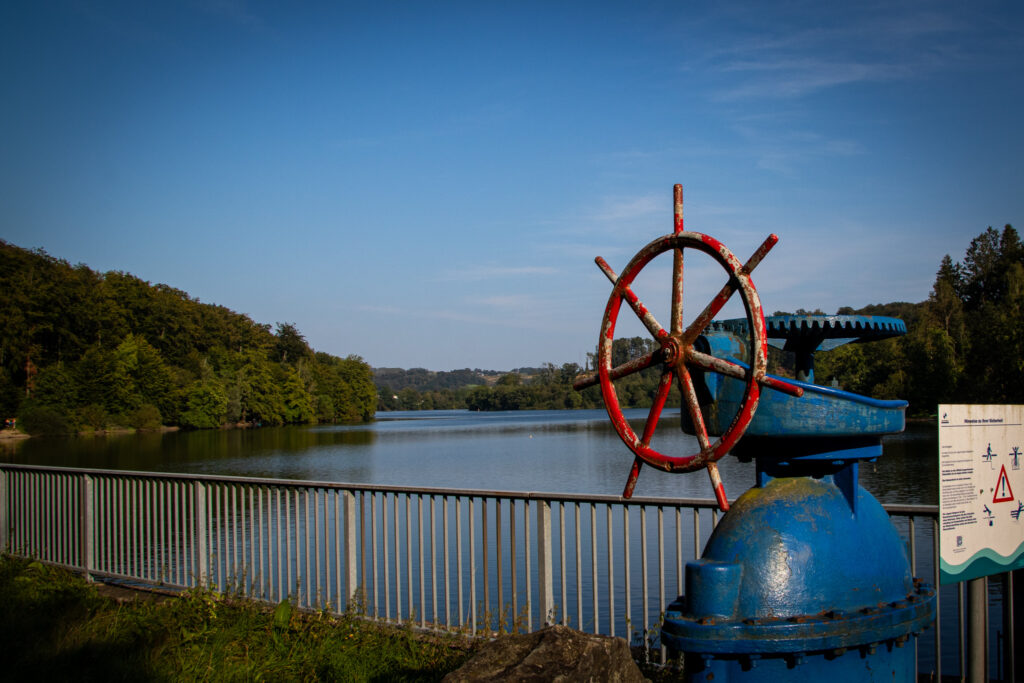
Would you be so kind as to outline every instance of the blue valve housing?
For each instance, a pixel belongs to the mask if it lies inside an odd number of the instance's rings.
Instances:
[[[880,503],[858,484],[858,462],[881,456],[881,436],[903,430],[905,401],[880,401],[807,382],[802,399],[764,390],[755,416],[733,454],[756,462],[757,485],[738,498],[714,530],[700,559],[686,565],[686,592],[666,611],[661,641],[672,650],[685,654],[684,675],[691,681],[757,681],[806,680],[821,676],[835,681],[914,680],[914,649],[911,640],[934,620],[935,594],[933,587],[913,577],[903,542]],[[902,321],[864,316],[785,316],[766,319],[771,344],[795,351],[804,378],[813,379],[813,353],[824,348],[905,333]],[[721,433],[729,424],[743,391],[743,381],[708,373],[701,392],[709,400],[701,407],[709,433]],[[700,343],[715,356],[744,363],[745,320],[712,323]]]

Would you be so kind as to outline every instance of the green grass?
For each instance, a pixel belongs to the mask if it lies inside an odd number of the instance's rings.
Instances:
[[[425,636],[412,630],[378,625],[357,617],[301,613],[284,602],[275,609],[249,601],[228,598],[199,590],[164,602],[134,601],[121,604],[99,595],[95,586],[65,571],[37,563],[0,556],[0,641],[4,646],[3,677],[7,680],[88,680],[343,681],[432,681],[459,667],[472,654],[466,640],[453,636]]]

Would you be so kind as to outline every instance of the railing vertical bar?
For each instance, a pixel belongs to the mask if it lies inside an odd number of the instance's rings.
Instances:
[[[465,623],[462,564],[463,566],[462,547],[461,508],[461,496],[455,496],[455,520],[456,542],[456,562],[458,609],[458,623],[460,627],[464,627]]]
[[[631,630],[633,627],[632,618],[631,589],[630,546],[629,519],[630,506],[622,505],[623,517],[623,562],[624,570],[623,574],[624,592],[624,598],[623,603],[624,607],[625,627],[625,632],[624,636],[628,641],[631,637]]]
[[[390,598],[390,562],[388,546],[387,502],[388,498],[388,493],[383,493],[381,497],[382,510],[381,515],[382,538],[383,558],[383,571],[385,606],[385,620],[391,619]]]
[[[61,550],[63,535],[59,527],[64,518],[61,513],[62,503],[61,478],[60,474],[53,474],[49,476],[51,482],[49,487],[50,501],[48,507],[50,520],[49,527],[50,540],[48,544],[50,548],[50,555],[51,561],[60,563],[61,557]]]
[[[676,537],[675,541],[676,557],[676,595],[682,595],[683,591],[682,550],[682,533],[681,529],[682,521],[682,508],[679,506],[675,506],[675,533]]]
[[[366,547],[367,543],[366,524],[366,491],[359,491],[359,546],[360,568],[359,576],[362,588],[364,606],[368,599],[368,587],[366,567]],[[371,550],[373,545],[371,538]]]
[[[607,548],[607,554],[608,576],[607,582],[608,600],[609,635],[615,636],[614,582],[614,566],[613,515],[612,506],[606,503]]]
[[[377,590],[380,582],[377,579],[377,492],[371,492],[370,497],[370,552],[373,563],[374,579],[374,618],[377,618],[377,599],[378,601]],[[387,552],[387,547],[385,543],[385,555]]]
[[[693,558],[696,559],[700,557],[700,512],[699,508],[693,507],[693,525],[694,549]]]
[[[530,510],[530,500],[524,499],[523,527],[524,529],[524,570],[525,576],[527,631],[532,633],[533,629],[532,577],[531,572],[532,568],[531,557]]]
[[[193,489],[194,501],[194,530],[196,545],[197,571],[199,578],[199,586],[206,586],[208,578],[206,535],[207,508],[206,503],[206,485],[200,481],[196,481]]]
[[[911,514],[908,518],[908,532],[910,544],[910,554],[911,576],[917,576],[917,564],[916,543],[915,522],[914,518]],[[918,637],[913,637],[914,659],[913,681],[918,679],[918,669],[917,665],[919,648]]]
[[[246,579],[246,594],[255,597],[259,598],[256,558],[257,517],[256,512],[256,485],[249,485],[245,489],[248,495],[248,504],[245,509],[243,523],[248,529],[248,545],[249,555],[245,573]]]
[[[560,577],[562,624],[567,626],[569,617],[568,613],[567,588],[566,552],[565,529],[565,501],[559,503],[559,563]]]
[[[500,497],[496,497],[495,502],[495,537],[496,559],[496,583],[497,601],[498,629],[502,633],[505,629],[504,617],[505,604],[505,589],[503,579],[502,514],[503,501]]]
[[[156,535],[156,551],[157,573],[158,580],[170,582],[166,572],[168,564],[167,557],[166,522],[168,517],[166,507],[165,482],[157,480],[155,484]]]
[[[260,574],[266,587],[266,596],[278,603],[285,599],[285,550],[282,546],[281,522],[284,516],[282,508],[282,499],[288,504],[287,495],[279,486],[265,488],[260,496],[259,527],[261,538],[259,549]],[[262,493],[266,494],[266,505],[263,504],[263,497]],[[266,521],[263,520],[263,509],[266,509]]]
[[[310,533],[311,529],[310,518],[310,506],[309,502],[310,492],[310,488],[302,488],[302,495],[304,511],[304,516],[302,519],[302,532],[301,537],[303,542],[302,553],[304,561],[304,571],[305,601],[307,607],[313,607],[312,583],[311,568],[311,557],[314,553],[310,550]],[[296,525],[299,526],[299,513],[297,509],[296,516]],[[295,495],[298,496],[298,490]]]
[[[123,542],[123,518],[121,512],[121,507],[123,503],[123,480],[119,478],[112,480],[114,485],[113,507],[114,521],[112,527],[113,534],[112,543],[115,550],[114,560],[110,568],[113,572],[122,573],[124,551]]]
[[[240,522],[240,514],[239,485],[230,485],[231,513],[231,540],[232,550],[231,554],[232,564],[231,571],[227,573],[226,580],[228,585],[234,590],[241,579],[241,565],[244,560],[244,547],[240,549],[243,539],[243,533],[244,529]]]
[[[399,492],[394,492],[392,500],[393,504],[392,517],[394,536],[393,541],[395,570],[394,577],[395,595],[396,615],[395,620],[399,622],[402,620],[402,558],[400,546],[401,537],[399,520],[400,498]]]
[[[170,571],[171,567],[170,535],[167,530],[167,526],[170,521],[171,516],[168,511],[167,481],[157,481],[157,543],[159,550],[158,556],[159,560],[157,575],[161,582],[173,584]]]
[[[665,578],[664,510],[663,506],[658,506],[657,510],[658,516],[657,522],[658,534],[658,579],[659,609],[658,613],[660,619],[665,613],[665,595],[666,591]],[[665,662],[667,651],[664,645],[659,646],[659,663],[663,665]]]
[[[144,546],[146,550],[146,579],[155,581],[156,571],[156,546],[155,535],[156,531],[154,509],[155,497],[155,483],[152,479],[143,480],[143,502],[145,522],[145,531]]]
[[[292,544],[297,541],[297,537],[293,530],[292,519],[293,497],[291,488],[283,488],[282,493],[282,504],[284,508],[284,526],[282,531],[283,535],[284,553],[283,561],[285,573],[285,580],[282,586],[282,599],[298,599],[297,588],[298,581],[297,572],[297,565],[293,566]],[[296,577],[295,582],[292,578],[294,570]],[[296,515],[299,509],[295,506]]]
[[[509,525],[509,531],[510,555],[512,611],[513,631],[518,631],[518,626],[517,621],[519,616],[518,603],[517,560],[516,527],[516,512],[517,502],[514,498],[510,500]]]
[[[339,539],[337,532],[337,527],[333,527],[335,533],[331,533],[330,502],[332,497],[336,499],[336,491],[333,497],[331,490],[327,488],[318,489],[317,498],[317,503],[323,531],[322,536],[318,535],[317,540],[318,545],[322,543],[323,553],[322,569],[318,562],[318,574],[321,578],[323,583],[322,594],[318,595],[318,608],[322,610],[328,610],[332,604],[336,604],[340,599],[340,595],[332,591],[331,573],[332,553],[332,537],[336,546]],[[340,566],[335,562],[335,575],[339,575],[341,570]]]
[[[450,577],[449,564],[449,543],[448,539],[449,535],[448,524],[448,495],[442,496],[442,539],[444,574],[444,607],[445,627],[450,626],[450,607],[449,584]]]
[[[435,503],[436,495],[430,494],[430,543],[431,565],[431,578],[432,620],[435,625],[438,623],[439,619],[437,603],[437,572],[436,549],[435,539],[436,535],[435,529],[436,525],[435,510]]]
[[[209,550],[209,558],[212,563],[212,571],[216,573],[215,579],[219,584],[219,578],[224,572],[222,565],[227,561],[226,554],[223,550],[225,546],[225,526],[221,522],[225,517],[225,508],[224,491],[222,486],[215,484],[211,484],[208,493],[210,514],[209,519],[210,523],[209,532],[210,543]]]
[[[316,597],[313,593],[313,588],[319,594],[319,545],[316,534],[319,525],[316,514],[316,489],[302,488],[302,501],[306,510],[303,520],[303,527],[302,539],[304,544],[303,553],[306,563],[306,607],[315,607],[314,601]],[[309,496],[310,492],[313,496],[312,526],[313,532],[312,539],[309,538],[310,525],[309,520]],[[316,578],[310,577],[310,557],[316,569]],[[310,540],[313,544],[310,550]]]
[[[11,519],[11,482],[12,474],[7,470],[0,470],[0,553],[10,552],[12,548],[11,543],[10,523]]]
[[[575,567],[576,589],[577,621],[577,628],[581,630],[584,628],[583,621],[583,601],[582,582],[581,559],[581,542],[580,503],[574,501],[572,504],[574,512],[575,546]],[[595,585],[592,590],[596,596],[596,585]]]
[[[467,516],[468,520],[469,554],[469,576],[470,580],[469,603],[471,630],[472,635],[477,635],[477,624],[476,591],[477,587],[476,574],[475,529],[474,497],[470,496],[467,500],[468,510]]]
[[[531,561],[532,544],[530,543],[529,522],[529,506],[531,502],[527,499],[522,501],[522,539],[523,571],[526,575],[526,631],[534,631],[534,579],[530,571],[534,565]]]
[[[552,556],[552,529],[550,501],[537,499],[535,503],[536,508],[538,571],[538,600],[539,604],[538,615],[539,626],[543,627],[553,623],[554,607]]]
[[[319,507],[320,489],[313,489],[313,528],[312,541],[313,549],[315,582],[313,582],[315,589],[315,605],[310,605],[319,607],[322,599],[321,593],[322,589],[321,583],[320,560],[320,517],[318,509]],[[307,532],[309,527],[309,507],[308,496],[309,492],[307,489]],[[309,564],[309,553],[307,549],[307,568]]]
[[[177,580],[177,574],[179,567],[177,544],[178,537],[176,531],[177,508],[175,503],[176,487],[179,482],[173,481],[165,482],[166,516],[167,552],[168,556],[167,565],[168,581],[175,585],[180,585]]]
[[[84,474],[80,480],[80,491],[79,495],[80,513],[79,527],[81,556],[80,561],[83,573],[88,579],[93,568],[93,479],[89,474]],[[6,509],[6,499],[2,507]],[[6,481],[6,475],[2,478]]]
[[[598,596],[599,592],[598,571],[598,544],[596,514],[596,505],[590,502],[590,517],[591,561],[592,581],[591,588],[593,623],[593,633],[599,633],[599,600]]]
[[[355,555],[357,550],[357,545],[355,517],[356,515],[355,496],[353,491],[347,489],[342,492],[342,497],[344,504],[344,515],[345,533],[344,537],[345,569],[345,606],[347,610],[353,603],[358,586],[359,577],[356,572],[357,564]],[[364,585],[365,585],[365,575],[362,576]],[[363,598],[365,603],[365,594]]]
[[[269,505],[270,495],[270,489],[258,485],[255,492],[256,500],[255,518],[257,527],[256,537],[257,557],[255,568],[259,583],[258,589],[254,584],[254,590],[261,599],[272,601],[270,574],[268,563],[265,563],[265,557],[269,559],[270,543],[269,529],[265,527],[264,506],[264,493]]]
[[[280,556],[275,525],[280,516],[275,513],[275,496],[277,491],[276,487],[266,486],[261,493],[261,535],[261,573],[264,584],[264,598],[271,602],[276,602],[276,595],[279,560]],[[265,562],[263,553],[265,550]]]
[[[418,556],[419,601],[420,623],[421,627],[426,627],[425,590],[424,546],[423,519],[424,510],[423,501],[423,494],[417,494]]]
[[[59,525],[66,519],[62,514],[63,493],[62,488],[62,477],[57,473],[50,476],[51,482],[50,487],[50,502],[48,506],[50,519],[49,530],[51,540],[49,541],[51,561],[59,563],[62,557],[62,546],[65,535]]]
[[[412,536],[411,517],[411,494],[407,493],[404,496],[405,518],[405,538],[406,580],[407,611],[410,621],[414,615],[414,598],[412,582],[412,575],[413,561],[411,543]]]
[[[649,620],[648,622],[649,611],[648,607],[649,597],[648,556],[647,531],[647,505],[640,506],[641,524],[641,573],[642,617],[641,634],[643,638],[643,645],[645,661],[648,661],[648,652],[649,644],[647,639]]]
[[[485,628],[489,631],[491,630],[491,616],[489,571],[488,516],[488,500],[485,496],[481,498],[482,558],[482,567],[483,589],[484,598],[483,603],[483,614],[487,621]]]

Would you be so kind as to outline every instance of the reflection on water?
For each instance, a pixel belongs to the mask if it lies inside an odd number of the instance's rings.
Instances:
[[[1,442],[0,459],[12,462],[78,467],[270,477],[358,483],[525,491],[620,494],[632,457],[613,430],[603,410],[576,411],[520,411],[485,413],[446,411],[384,413],[373,423],[359,425],[218,430],[73,438],[36,438],[15,442]],[[884,503],[937,503],[937,430],[930,424],[911,424],[905,432],[885,439],[885,454],[879,461],[861,465],[861,483]],[[707,475],[673,476],[645,467],[635,493],[639,496],[711,498]],[[696,453],[696,439],[680,432],[679,419],[665,414],[652,446],[670,455]],[[754,466],[726,456],[719,464],[730,499],[736,497],[754,483]],[[625,411],[639,432],[647,410]]]

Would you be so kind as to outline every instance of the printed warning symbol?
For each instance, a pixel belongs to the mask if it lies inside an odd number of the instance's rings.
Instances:
[[[1013,502],[1014,498],[1006,472],[1005,465],[1003,465],[996,485],[992,503],[1009,502]]]

